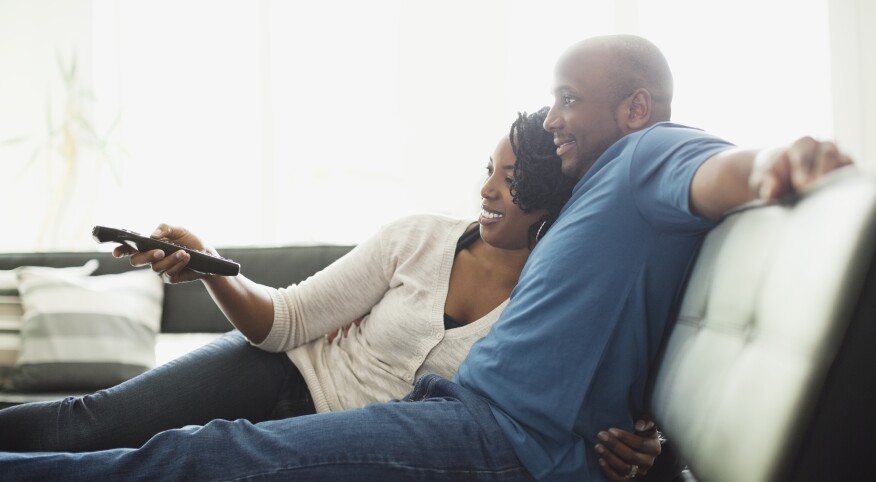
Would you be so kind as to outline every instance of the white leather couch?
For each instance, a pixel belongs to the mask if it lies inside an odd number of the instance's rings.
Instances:
[[[697,481],[754,482],[796,480],[817,481],[876,480],[876,300],[876,267],[873,254],[876,243],[876,181],[860,172],[847,169],[830,176],[794,201],[766,206],[752,204],[732,213],[707,236],[690,276],[676,322],[667,341],[650,399],[657,424],[674,444]]]

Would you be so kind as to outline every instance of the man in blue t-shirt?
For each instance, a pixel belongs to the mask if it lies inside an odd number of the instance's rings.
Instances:
[[[719,206],[699,206],[690,189],[700,180],[699,167],[712,157],[736,155],[731,144],[698,130],[669,123],[673,76],[658,49],[636,37],[606,37],[585,42],[571,49],[561,60],[556,72],[555,101],[544,125],[554,136],[565,174],[580,178],[571,198],[551,230],[532,252],[507,308],[489,336],[474,346],[458,373],[455,381],[487,400],[493,413],[524,465],[538,478],[550,476],[578,480],[584,475],[599,478],[595,435],[606,426],[631,427],[635,415],[643,413],[646,381],[675,298],[689,262],[707,230],[722,211],[747,199],[742,198]],[[701,202],[714,202],[708,195]]]
[[[597,432],[611,426],[631,428],[633,417],[643,412],[646,379],[683,277],[704,235],[724,212],[757,197],[771,199],[802,188],[825,172],[850,163],[833,145],[804,138],[785,149],[764,151],[743,150],[698,130],[669,123],[673,79],[662,53],[647,40],[632,36],[606,36],[586,40],[571,47],[556,66],[555,100],[544,126],[553,133],[565,172],[580,179],[571,199],[546,237],[534,249],[506,308],[489,335],[475,345],[452,382],[427,374],[403,402],[371,405],[362,409],[253,424],[243,421],[215,421],[205,426],[161,432],[142,447],[81,454],[0,454],[0,472],[13,479],[61,477],[66,480],[101,480],[109,477],[151,479],[370,480],[603,480],[594,448]]]
[[[779,157],[765,158],[760,171],[754,164],[756,151],[741,150],[699,130],[669,123],[673,79],[664,57],[653,44],[635,36],[611,36],[589,39],[572,47],[557,63],[554,91],[555,100],[544,126],[553,133],[564,172],[580,179],[569,202],[550,231],[531,254],[507,308],[488,336],[475,345],[459,370],[455,381],[484,399],[523,463],[537,479],[599,480],[594,434],[608,426],[632,427],[633,416],[643,412],[646,380],[685,272],[706,232],[724,212],[755,198],[755,187],[768,199],[792,188],[786,169],[793,166],[803,186],[819,173],[849,163],[833,146],[803,139]]]

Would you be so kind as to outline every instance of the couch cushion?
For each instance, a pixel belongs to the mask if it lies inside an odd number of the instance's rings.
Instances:
[[[838,388],[835,359],[857,320],[873,326],[873,311],[863,317],[852,316],[872,266],[876,235],[876,182],[871,178],[846,171],[831,176],[795,204],[754,207],[732,214],[708,235],[691,274],[677,322],[668,341],[651,400],[656,422],[672,439],[698,479],[714,481],[750,481],[790,480],[801,460],[800,451],[826,394]],[[828,420],[820,439],[829,438],[830,445],[855,443],[872,451],[873,409],[851,411],[855,425],[839,429]],[[873,394],[874,378],[867,370],[873,366],[874,353],[871,349],[860,366],[848,368],[859,385],[845,384],[843,401],[860,399],[859,393]],[[840,456],[825,465],[827,479],[840,480],[838,471],[856,458]],[[826,454],[812,453],[814,459],[828,461]]]
[[[20,331],[23,313],[18,288],[18,278],[17,269],[11,270],[0,270],[0,386],[5,385],[19,356],[21,341]],[[69,272],[73,272],[83,275],[90,275],[96,268],[98,263],[90,262],[83,266],[64,268]]]
[[[163,296],[163,283],[157,275],[147,270],[138,270],[114,275],[88,276],[62,269],[26,267],[18,270],[19,290],[24,311],[21,336],[21,351],[11,376],[11,389],[19,391],[88,390],[104,388],[117,384],[154,366],[155,360],[155,336],[159,329]]]

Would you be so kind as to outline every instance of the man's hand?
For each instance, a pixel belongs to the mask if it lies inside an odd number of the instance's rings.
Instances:
[[[594,447],[599,457],[600,467],[609,480],[620,482],[646,475],[653,465],[662,450],[658,432],[653,422],[649,419],[635,421],[635,434],[616,428],[601,432],[596,437],[601,441]]]
[[[124,244],[114,247],[113,256],[118,257],[131,256],[130,264],[135,267],[151,265],[152,270],[162,275],[165,282],[172,283],[186,282],[209,277],[210,275],[193,271],[185,268],[192,257],[181,250],[174,253],[170,256],[166,256],[162,250],[157,249],[144,252],[140,252],[130,246]],[[161,223],[149,237],[160,239],[201,251],[216,254],[214,250],[205,246],[199,238],[184,228],[171,226]]]
[[[796,140],[789,148],[769,149],[760,151],[755,157],[749,182],[751,188],[758,198],[766,200],[776,199],[786,195],[799,192],[810,186],[820,177],[836,169],[853,164],[851,159],[837,149],[833,142],[819,142],[809,136]]]

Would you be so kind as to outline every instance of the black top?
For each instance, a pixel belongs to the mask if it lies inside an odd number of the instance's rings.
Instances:
[[[462,250],[471,245],[474,241],[480,237],[479,227],[477,225],[473,228],[471,228],[465,232],[463,234],[459,239],[456,247],[455,254],[457,254]],[[453,318],[445,312],[444,314],[444,324],[445,330],[448,330],[464,326],[465,324]]]

